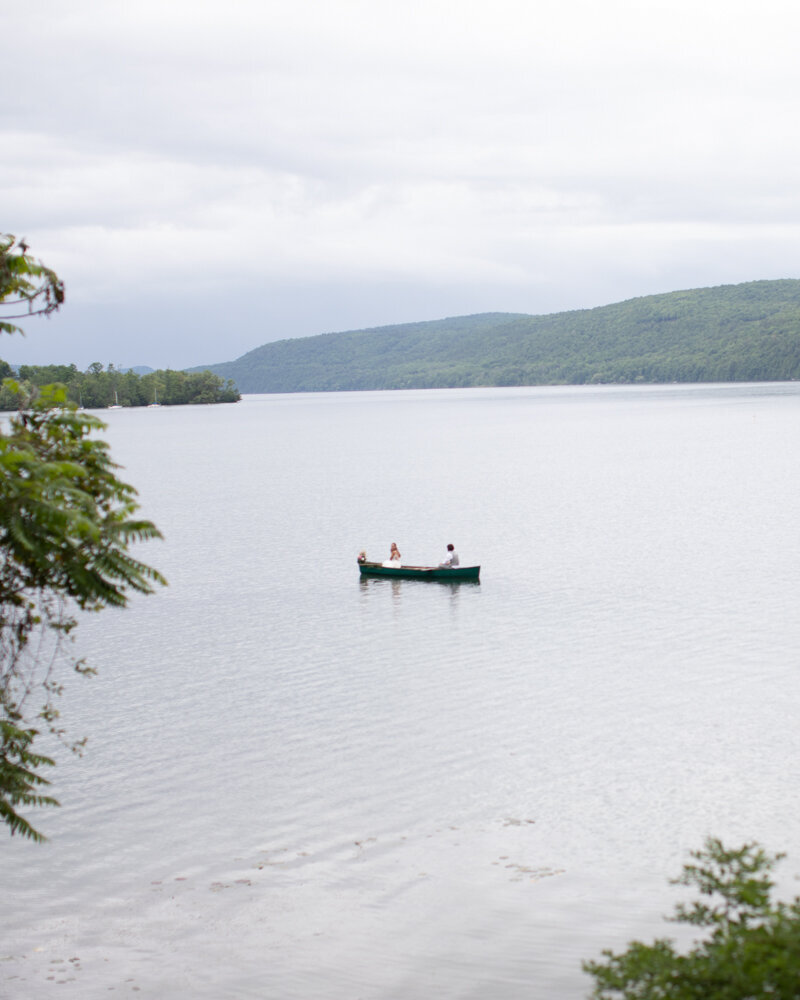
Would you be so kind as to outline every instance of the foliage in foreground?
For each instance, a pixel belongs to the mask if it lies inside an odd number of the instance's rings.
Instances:
[[[136,490],[117,478],[107,444],[94,434],[105,426],[98,418],[65,406],[63,389],[44,388],[33,408],[16,414],[0,437],[0,718],[4,723],[0,736],[0,817],[14,831],[39,839],[39,835],[16,810],[18,806],[52,804],[53,800],[38,795],[35,788],[47,782],[36,769],[52,764],[52,759],[34,754],[32,745],[42,725],[62,737],[55,700],[62,689],[55,678],[77,621],[76,613],[126,606],[129,592],[151,593],[155,584],[164,582],[159,573],[131,556],[128,548],[135,542],[161,536],[153,523],[137,518]],[[80,673],[89,672],[82,661],[71,661],[71,667]]]
[[[684,955],[678,952],[670,939],[659,939],[649,946],[634,940],[623,953],[603,952],[605,961],[586,962],[583,969],[596,979],[592,996],[598,1000],[752,1000],[769,997],[778,1000],[796,1000],[800,995],[800,897],[789,903],[771,902],[772,870],[783,855],[770,855],[754,842],[735,850],[726,849],[719,840],[708,838],[702,850],[691,853],[696,863],[685,865],[681,876],[673,883],[695,887],[702,897],[688,906],[679,904],[671,920],[707,929],[709,933]]]
[[[58,309],[64,300],[64,285],[55,272],[27,254],[28,247],[24,240],[17,241],[13,235],[0,234],[0,332],[13,333],[22,333],[21,327],[9,321],[39,315],[49,315]]]
[[[19,411],[0,428],[0,820],[14,833],[39,841],[44,839],[20,810],[58,803],[44,792],[48,783],[41,770],[54,764],[53,759],[35,751],[34,744],[44,729],[70,746],[60,725],[56,700],[61,692],[60,669],[66,664],[81,675],[93,672],[84,662],[66,654],[80,613],[125,606],[130,592],[151,593],[156,585],[165,582],[159,573],[130,555],[132,543],[161,536],[154,524],[137,517],[136,489],[118,479],[107,444],[96,435],[106,426],[100,420],[68,404],[63,387],[43,386],[34,400],[20,395]],[[63,302],[63,286],[55,274],[26,255],[27,247],[10,237],[0,237],[0,329],[10,333],[19,330],[7,320],[54,311]],[[20,388],[7,379],[5,390],[19,395]],[[83,740],[70,744],[78,752]]]

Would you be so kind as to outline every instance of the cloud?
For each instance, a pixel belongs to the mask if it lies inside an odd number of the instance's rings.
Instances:
[[[4,14],[7,49],[6,77],[22,84],[0,113],[2,229],[23,235],[67,281],[68,305],[43,334],[32,332],[19,351],[57,350],[49,360],[94,360],[111,341],[119,363],[190,364],[232,357],[271,338],[493,309],[536,312],[583,307],[651,292],[798,273],[800,206],[796,184],[800,140],[794,127],[800,71],[794,50],[800,12],[794,1],[768,0],[757,11],[738,3],[550,2],[389,3],[334,0],[324,5],[240,0],[125,4],[112,0],[34,1]],[[155,325],[152,338],[142,335],[142,322]]]

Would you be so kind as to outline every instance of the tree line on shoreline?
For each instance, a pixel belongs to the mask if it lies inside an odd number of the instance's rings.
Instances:
[[[140,374],[132,370],[120,370],[109,364],[105,369],[97,361],[81,373],[74,364],[37,366],[21,365],[15,373],[7,362],[0,361],[0,379],[11,379],[12,383],[0,387],[0,410],[9,411],[19,409],[21,388],[21,399],[31,399],[43,385],[58,384],[65,386],[68,401],[86,409],[101,409],[116,405],[124,407],[142,407],[154,404],[174,405],[227,403],[239,401],[241,396],[232,380],[223,378],[207,370],[190,373],[167,369]]]

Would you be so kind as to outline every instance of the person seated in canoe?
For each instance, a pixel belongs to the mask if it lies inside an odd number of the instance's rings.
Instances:
[[[389,568],[399,568],[401,561],[401,555],[397,547],[396,543],[392,542],[391,546],[389,559],[382,563],[383,566]]]
[[[367,560],[366,550],[362,550],[358,555],[358,559],[357,560],[359,564],[365,563]]]
[[[453,543],[449,543],[447,546],[447,556],[443,562],[439,564],[440,568],[452,567],[456,567],[460,565],[459,557],[455,551]]]

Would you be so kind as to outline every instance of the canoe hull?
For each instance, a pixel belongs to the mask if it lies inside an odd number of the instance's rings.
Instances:
[[[360,576],[375,576],[396,578],[443,581],[479,580],[480,566],[436,567],[417,567],[407,566],[387,567],[380,563],[359,563]]]

